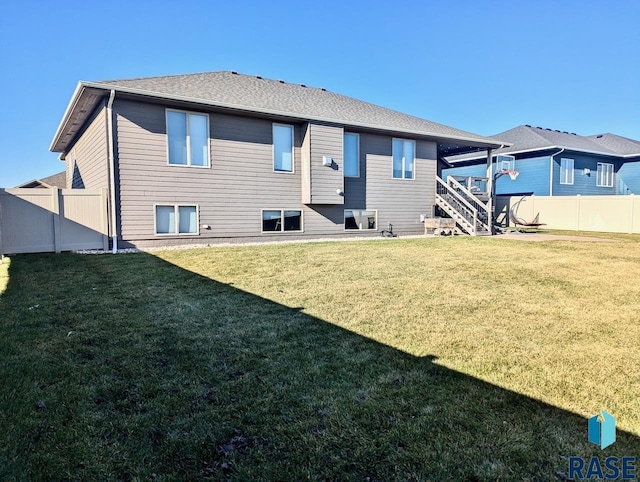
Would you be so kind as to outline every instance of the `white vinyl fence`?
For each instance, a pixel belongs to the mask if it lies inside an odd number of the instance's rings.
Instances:
[[[519,205],[517,209],[517,217],[528,222],[532,221],[535,216],[539,213],[539,222],[547,224],[543,228],[601,232],[624,233],[640,233],[640,196],[631,195],[617,196],[578,196],[528,196]],[[514,225],[509,212],[511,207],[523,197],[520,196],[497,196],[496,201],[496,221],[503,223],[507,221],[510,226]]]
[[[24,189],[0,189],[0,255],[7,254],[45,252],[57,252],[84,249],[108,249],[107,190],[63,189],[22,188]]]

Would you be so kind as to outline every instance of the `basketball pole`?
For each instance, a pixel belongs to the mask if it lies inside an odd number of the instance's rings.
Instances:
[[[488,179],[488,190],[490,194],[489,199],[489,205],[487,210],[488,214],[488,225],[490,230],[491,236],[495,234],[493,226],[494,187],[495,182],[493,178],[492,159],[492,153],[493,151],[490,147],[487,151],[487,161],[486,176]]]

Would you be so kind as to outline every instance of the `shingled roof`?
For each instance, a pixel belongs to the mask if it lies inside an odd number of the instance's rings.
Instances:
[[[589,136],[583,136],[573,133],[545,128],[522,125],[492,136],[491,137],[512,145],[494,150],[492,154],[508,154],[548,150],[549,149],[563,149],[614,157],[631,157],[640,156],[640,142],[611,134],[605,134]],[[478,159],[486,159],[486,151],[484,152],[448,157],[447,161],[453,164]]]
[[[628,138],[609,133],[588,136],[592,141],[622,155],[631,155],[633,156],[640,155],[640,141],[633,140]]]
[[[112,89],[122,93],[189,102],[246,112],[259,113],[296,119],[321,121],[390,132],[395,132],[465,143],[478,147],[500,147],[500,143],[492,139],[396,111],[319,88],[225,71],[207,73],[88,82],[81,82],[78,87],[52,144],[52,150],[60,152],[66,148],[64,137],[73,138],[67,131],[68,120],[74,113],[84,90],[107,92]]]
[[[51,187],[66,188],[66,173],[67,172],[63,171],[41,179],[35,179],[17,186],[19,188],[36,188],[41,187],[46,188]]]

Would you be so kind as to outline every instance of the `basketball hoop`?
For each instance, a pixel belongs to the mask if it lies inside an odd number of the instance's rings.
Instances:
[[[515,181],[519,174],[519,171],[515,170],[508,170],[504,169],[506,170],[501,170],[497,172],[494,176],[494,181],[505,175],[509,175],[510,179],[513,181]]]
[[[519,171],[515,170],[507,170],[503,172],[506,174],[508,174],[511,180],[514,181],[516,180],[519,174]]]

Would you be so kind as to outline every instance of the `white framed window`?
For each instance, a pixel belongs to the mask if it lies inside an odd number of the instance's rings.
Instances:
[[[303,232],[303,211],[298,209],[262,209],[262,233],[277,232]]]
[[[277,172],[283,172],[294,173],[294,126],[274,123],[272,128],[273,146],[273,169]]]
[[[597,171],[596,186],[601,187],[613,187],[614,183],[614,165],[610,163],[597,163]]]
[[[205,114],[168,109],[166,110],[167,149],[168,165],[199,167],[209,167],[209,116]]]
[[[393,169],[393,179],[415,179],[415,141],[404,139],[393,138],[392,143]]]
[[[198,205],[168,204],[158,204],[154,206],[155,235],[199,235],[199,220]]]
[[[344,133],[343,146],[344,177],[360,177],[359,160],[359,135],[354,133]]]
[[[574,185],[574,159],[562,158],[560,166],[560,184],[570,185]]]
[[[344,230],[377,230],[377,210],[344,210]]]

